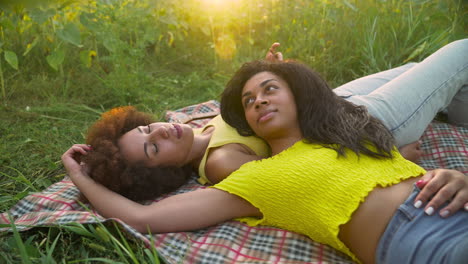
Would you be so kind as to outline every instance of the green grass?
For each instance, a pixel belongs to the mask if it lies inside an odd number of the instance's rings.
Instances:
[[[198,1],[128,0],[97,0],[79,1],[49,0],[46,5],[39,6],[27,1],[12,4],[7,1],[0,6],[0,211],[5,211],[28,193],[39,191],[62,178],[65,173],[60,161],[61,154],[73,144],[83,142],[87,127],[99,117],[100,113],[116,106],[132,104],[163,119],[164,111],[217,98],[228,79],[243,62],[263,57],[270,44],[278,40],[286,58],[297,58],[318,70],[334,87],[361,76],[400,65],[408,61],[418,61],[451,41],[467,37],[467,10],[462,0],[431,1],[415,0],[372,1],[307,0],[287,1],[271,0],[249,1],[233,1],[241,4],[224,9]],[[139,242],[125,240],[114,226],[89,226],[74,225],[51,228],[39,228],[19,233],[0,234],[0,263],[29,262],[33,263],[72,262],[111,262],[133,263],[148,262],[157,258],[156,253],[144,249]]]

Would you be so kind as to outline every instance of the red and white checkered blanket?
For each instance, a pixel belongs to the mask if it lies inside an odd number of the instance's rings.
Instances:
[[[153,236],[154,245],[162,258],[168,263],[353,263],[348,257],[328,246],[317,243],[302,235],[284,230],[266,226],[251,227],[236,221],[229,221],[222,224],[192,232],[158,234]],[[105,219],[95,212],[86,210],[76,200],[79,192],[69,179],[65,178],[39,193],[33,193],[24,198],[7,212],[0,214],[0,223],[9,224],[8,213],[12,216],[17,229],[21,231],[38,226],[49,226],[65,224],[73,222],[84,223],[92,223],[108,221],[116,221],[130,234],[150,245],[150,236],[139,233],[118,219]],[[456,169],[468,176],[468,129],[458,127],[443,123],[433,122],[426,130],[421,139],[424,154],[420,162],[421,166],[427,169],[444,168]],[[175,111],[168,112],[166,119],[171,122],[188,123],[195,127],[199,127],[206,123],[210,118],[219,113],[219,103],[215,101],[191,106]],[[178,190],[166,196],[191,191],[200,188],[206,188],[196,183],[194,176],[190,181]],[[10,231],[10,227],[0,228],[2,232]]]

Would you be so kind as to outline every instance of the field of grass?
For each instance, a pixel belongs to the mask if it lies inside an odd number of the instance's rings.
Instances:
[[[461,0],[430,1],[420,0],[299,0],[294,1],[264,0],[253,1],[243,0],[64,0],[33,1],[0,1],[0,212],[4,212],[28,193],[39,191],[64,177],[64,170],[60,160],[61,154],[73,144],[83,142],[87,127],[104,111],[116,106],[133,105],[162,119],[165,111],[213,99],[217,99],[229,77],[244,62],[263,57],[272,42],[280,42],[283,56],[300,60],[310,65],[323,75],[333,87],[361,76],[403,64],[408,61],[419,61],[442,46],[454,40],[467,37],[468,8]],[[155,261],[157,254],[132,241],[127,242],[113,226],[67,226],[58,228],[40,228],[22,233],[0,234],[0,263],[109,262],[137,263]]]

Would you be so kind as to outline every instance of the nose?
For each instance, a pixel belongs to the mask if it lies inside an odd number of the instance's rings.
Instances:
[[[159,137],[165,139],[169,138],[169,134],[167,128],[165,126],[161,126],[156,128],[152,131],[151,130],[150,136],[155,137]]]
[[[255,108],[258,109],[263,105],[267,105],[269,104],[269,100],[266,98],[262,97],[258,97],[255,102]]]

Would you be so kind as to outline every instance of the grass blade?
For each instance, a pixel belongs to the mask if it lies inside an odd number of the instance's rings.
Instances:
[[[10,226],[11,226],[13,233],[14,238],[20,252],[21,260],[22,258],[22,263],[28,264],[31,263],[24,244],[21,238],[14,222],[13,218],[9,212],[8,213],[8,217],[11,224]]]

